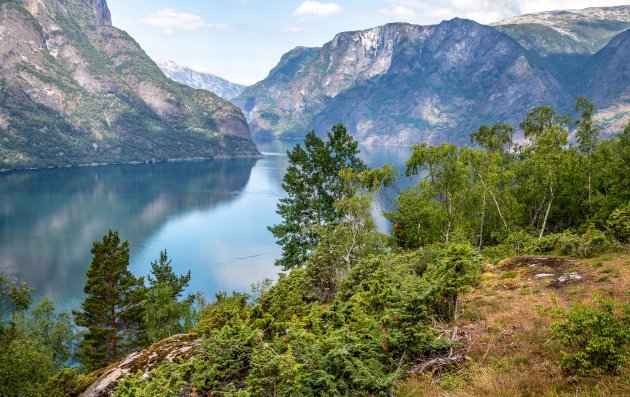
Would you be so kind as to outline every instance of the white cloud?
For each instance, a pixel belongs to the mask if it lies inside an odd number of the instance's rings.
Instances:
[[[416,12],[411,8],[399,5],[397,5],[390,8],[382,8],[378,10],[378,13],[386,17],[393,19],[397,21],[404,21],[411,22],[416,19]]]
[[[322,17],[329,16],[337,14],[341,11],[341,7],[335,3],[322,3],[315,1],[305,1],[293,12],[293,16],[304,18]]]
[[[149,25],[161,28],[165,34],[171,34],[178,30],[186,30],[191,31],[205,28],[217,30],[229,30],[229,26],[224,24],[207,24],[201,16],[183,12],[178,12],[172,9],[164,9],[149,15],[141,21]]]
[[[489,23],[513,16],[544,11],[620,5],[627,4],[625,0],[442,0],[436,3],[425,0],[390,0],[392,7],[379,10],[379,14],[389,17],[395,17],[408,21],[414,18],[417,23],[435,23],[439,21],[456,17],[471,19],[481,23]],[[414,17],[407,11],[402,10],[409,10],[414,12]],[[395,13],[395,9],[401,9],[400,13]]]
[[[283,32],[288,33],[297,33],[301,32],[301,29],[298,27],[288,27],[280,30]]]

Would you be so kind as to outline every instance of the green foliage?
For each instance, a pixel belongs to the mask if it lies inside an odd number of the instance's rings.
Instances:
[[[467,176],[468,171],[462,155],[462,149],[453,144],[444,143],[438,146],[430,146],[424,143],[417,145],[412,145],[412,154],[407,163],[407,176],[415,175],[422,172],[426,172],[427,176],[420,184],[421,189],[426,192],[429,197],[438,197],[437,201],[442,207],[445,214],[445,226],[441,232],[444,238],[444,242],[448,244],[451,239],[452,232],[462,220],[460,217],[464,203],[469,193],[470,186]]]
[[[599,129],[594,124],[593,117],[597,109],[596,109],[594,104],[584,97],[579,97],[576,106],[576,111],[581,111],[581,119],[577,121],[578,128],[576,132],[576,136],[578,141],[578,148],[580,152],[590,157],[595,150],[599,133]]]
[[[117,232],[109,231],[100,242],[94,242],[92,250],[93,258],[87,273],[88,278],[84,290],[87,296],[82,304],[82,311],[73,312],[76,324],[86,329],[80,342],[78,354],[81,365],[90,370],[100,368],[142,346],[146,343],[146,334],[144,328],[142,303],[145,296],[145,289],[143,279],[134,277],[128,269],[129,261],[129,246],[127,241],[121,243]]]
[[[47,380],[45,388],[47,397],[77,397],[91,384],[95,381],[95,377],[92,375],[81,374],[78,368],[64,368]]]
[[[418,185],[405,190],[395,198],[395,211],[386,212],[386,217],[393,223],[392,234],[397,246],[406,249],[415,249],[423,247],[430,244],[443,241],[442,231],[446,228],[446,213],[442,205],[433,199],[433,195],[422,187]]]
[[[185,275],[178,276],[174,273],[166,251],[161,251],[159,260],[151,263],[151,273],[148,277],[149,285],[143,302],[144,324],[150,342],[156,342],[172,335],[189,331],[192,324],[187,324],[194,299],[194,295],[182,300],[178,300],[190,281],[190,271]]]
[[[169,362],[165,362],[149,373],[149,377],[146,379],[141,378],[142,374],[140,373],[122,379],[114,393],[114,397],[152,397],[156,396],[165,397],[177,397],[182,395],[182,393],[190,389],[187,382],[183,378],[183,372],[178,365]]]
[[[51,357],[54,369],[59,370],[74,363],[79,336],[74,326],[70,313],[57,313],[54,304],[49,299],[45,298],[31,309],[29,315],[21,315],[16,318],[16,327],[26,338],[37,346],[41,352],[47,354]]]
[[[531,252],[554,252],[566,255],[588,256],[620,248],[607,233],[608,226],[623,243],[626,238],[623,230],[626,224],[623,207],[630,198],[630,133],[622,132],[617,139],[599,140],[599,132],[593,119],[595,106],[582,96],[575,105],[580,116],[575,122],[549,107],[539,107],[532,110],[520,125],[526,138],[522,144],[511,143],[512,129],[500,123],[490,127],[484,125],[471,135],[471,141],[478,144],[481,149],[461,148],[447,144],[432,146],[425,144],[412,146],[413,153],[407,163],[407,175],[420,175],[420,181],[393,199],[392,210],[385,215],[393,223],[392,234],[397,246],[404,249],[415,249],[438,242],[447,243],[455,239],[478,247],[493,257]],[[576,126],[577,145],[573,147],[569,143],[570,128]],[[608,220],[614,210],[618,221]],[[511,151],[504,150],[511,145]]]
[[[500,260],[509,256],[529,254],[540,254],[570,256],[587,258],[609,252],[617,252],[622,249],[622,245],[604,231],[598,230],[592,222],[583,227],[580,233],[568,229],[560,233],[551,233],[543,236],[539,239],[522,230],[511,232],[503,243],[490,247],[485,248],[483,252],[486,257]]]
[[[21,312],[27,309],[31,302],[33,290],[23,283],[20,283],[16,280],[10,279],[7,275],[0,274],[0,335],[6,326],[5,320],[9,319],[12,314]]]
[[[591,370],[613,373],[630,360],[630,303],[621,304],[609,299],[599,300],[597,308],[581,305],[573,306],[566,314],[566,319],[562,322],[552,325],[553,336],[560,341],[567,350],[562,352],[561,368],[568,374],[584,375]]]
[[[44,386],[47,380],[52,375],[53,364],[51,355],[38,344],[31,340],[22,333],[12,330],[8,332],[0,333],[0,378],[0,396],[14,397],[46,395]]]
[[[259,298],[258,303],[265,312],[271,315],[275,322],[285,323],[291,321],[294,317],[302,317],[308,314],[312,307],[313,303],[308,293],[309,287],[307,275],[305,269],[296,269],[287,274],[281,274],[275,286]]]
[[[224,293],[217,293],[215,302],[207,306],[200,314],[200,319],[196,331],[202,334],[212,335],[218,332],[231,321],[238,319],[243,319],[249,317],[249,309],[247,305],[248,295],[234,292],[231,297]]]
[[[625,242],[630,242],[630,201],[628,203],[614,210],[610,215],[608,219],[607,224],[618,239]]]
[[[345,215],[337,224],[317,228],[320,236],[320,241],[311,254],[307,261],[306,274],[310,288],[310,296],[321,302],[329,302],[333,300],[336,294],[339,282],[355,264],[359,258],[365,257],[373,253],[382,252],[385,248],[385,238],[376,232],[376,227],[371,215],[372,201],[373,195],[369,192],[358,196],[345,197],[335,203],[335,207]]]
[[[358,157],[357,143],[351,136],[343,125],[338,124],[332,127],[332,131],[327,133],[329,140],[325,141],[315,135],[314,130],[306,135],[303,148],[299,144],[287,153],[290,165],[283,179],[283,187],[288,197],[280,199],[277,212],[283,218],[282,223],[268,227],[282,248],[282,257],[275,262],[285,270],[304,266],[307,258],[321,239],[316,227],[338,223],[343,215],[334,205],[336,201],[353,195],[354,190],[351,184],[345,183],[339,171],[348,168],[358,172],[367,168]]]
[[[424,288],[425,300],[433,309],[437,316],[448,319],[452,319],[458,316],[458,296],[478,284],[480,280],[481,270],[481,258],[478,253],[467,244],[459,244],[453,243],[447,247],[442,256],[429,264],[422,278]]]
[[[118,388],[116,396],[177,395],[182,392],[201,395],[216,394],[235,396],[242,395],[283,396],[354,395],[358,396],[389,395],[395,382],[403,377],[416,358],[437,354],[451,345],[437,338],[429,320],[435,315],[433,302],[444,289],[427,291],[423,270],[447,261],[455,270],[450,278],[459,282],[457,291],[463,291],[465,283],[474,282],[467,272],[468,263],[474,255],[472,250],[454,245],[450,250],[427,253],[374,253],[359,257],[340,281],[337,293],[331,303],[324,306],[311,300],[307,269],[297,269],[284,276],[250,305],[245,295],[221,296],[202,313],[198,330],[205,335],[205,341],[193,359],[182,364],[166,364],[142,379],[138,376],[125,380]]]
[[[497,123],[490,127],[484,124],[475,132],[470,135],[471,142],[479,144],[482,147],[490,151],[497,151],[503,149],[506,145],[511,143],[514,130],[511,126],[503,123]]]

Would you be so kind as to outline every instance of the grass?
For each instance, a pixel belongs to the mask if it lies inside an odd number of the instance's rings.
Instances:
[[[622,301],[630,301],[630,251],[621,254],[601,256],[593,259],[568,262],[564,264],[537,264],[531,267],[524,262],[517,267],[502,264],[484,273],[480,287],[463,297],[463,314],[453,325],[466,330],[468,337],[464,339],[469,360],[465,366],[453,369],[437,378],[425,373],[417,374],[406,379],[398,385],[398,395],[412,397],[464,397],[483,396],[494,397],[523,396],[573,397],[578,396],[630,396],[630,367],[626,366],[618,375],[593,374],[579,379],[565,377],[560,368],[560,347],[551,337],[549,326],[558,319],[558,308],[566,308],[573,304],[583,303],[592,304],[595,295],[612,296]],[[576,271],[583,279],[562,283],[557,282],[558,276]],[[553,273],[555,277],[533,278],[537,273]]]

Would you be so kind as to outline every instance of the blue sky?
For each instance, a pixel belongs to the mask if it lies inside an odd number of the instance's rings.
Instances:
[[[324,0],[318,1],[284,0],[108,0],[114,25],[130,33],[153,59],[169,59],[186,66],[215,74],[237,83],[252,84],[264,78],[284,53],[297,46],[320,46],[333,38],[336,33],[369,28],[391,22],[401,21],[422,24],[433,24],[455,17],[469,18],[482,23],[488,23],[516,15],[547,10],[580,8],[599,6],[621,5],[628,1],[602,0]]]

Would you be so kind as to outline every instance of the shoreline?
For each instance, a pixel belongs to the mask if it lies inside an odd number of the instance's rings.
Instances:
[[[220,155],[212,157],[198,157],[176,158],[161,160],[130,161],[126,162],[112,162],[72,164],[64,165],[34,167],[14,168],[8,168],[0,169],[0,175],[14,172],[46,170],[50,169],[69,168],[101,167],[105,166],[122,165],[137,165],[148,164],[169,163],[192,162],[197,162],[221,160],[261,159],[269,156],[260,153],[256,155],[236,155],[232,156],[224,155]]]

